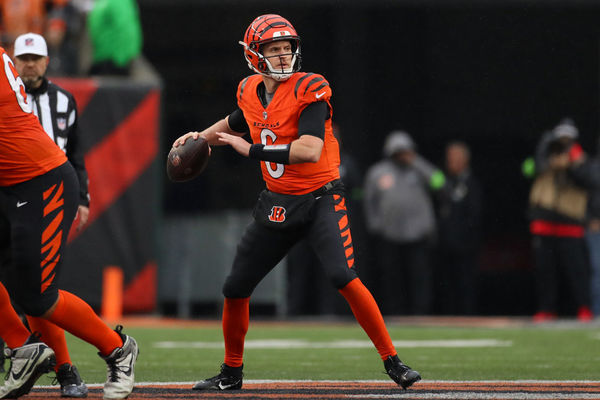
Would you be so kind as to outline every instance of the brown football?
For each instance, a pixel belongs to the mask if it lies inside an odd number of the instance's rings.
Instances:
[[[200,137],[195,140],[191,137],[186,140],[184,144],[171,149],[168,155],[166,168],[169,179],[174,182],[183,182],[188,181],[198,176],[205,169],[209,159],[209,147],[208,143],[205,139]]]

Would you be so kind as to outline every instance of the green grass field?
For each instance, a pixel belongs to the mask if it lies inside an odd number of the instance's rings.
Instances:
[[[598,325],[559,324],[546,326],[523,325],[519,327],[502,328],[406,326],[387,324],[393,340],[402,343],[398,348],[401,359],[421,373],[425,380],[600,380],[600,329]],[[245,379],[260,379],[307,380],[375,380],[388,379],[384,373],[382,364],[373,346],[363,347],[367,337],[356,323],[339,323],[335,324],[305,323],[279,324],[251,322],[245,354]],[[124,331],[137,339],[141,351],[136,368],[136,382],[185,382],[216,375],[223,358],[222,335],[219,323],[203,327],[143,328],[126,326]],[[95,354],[97,349],[67,334],[73,362],[77,365],[84,380],[89,383],[99,383],[105,380],[105,363]],[[456,345],[457,341],[494,340],[499,342],[500,346],[466,347],[446,347],[446,340]],[[287,343],[295,343],[300,348],[285,348]],[[416,341],[406,344],[413,347],[404,347],[403,341]],[[352,341],[349,345],[338,341]]]

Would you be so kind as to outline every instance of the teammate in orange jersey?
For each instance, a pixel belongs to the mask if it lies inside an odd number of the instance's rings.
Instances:
[[[55,362],[54,352],[26,329],[11,306],[9,295],[28,315],[48,321],[97,347],[100,355],[108,364],[108,377],[104,387],[104,398],[124,399],[132,392],[134,381],[134,366],[139,351],[134,338],[121,333],[122,327],[112,330],[98,317],[87,303],[69,292],[58,290],[56,283],[64,253],[66,239],[78,206],[79,183],[74,170],[63,152],[43,130],[28,103],[23,83],[6,51],[0,47],[0,162],[0,266],[3,270],[0,288],[0,335],[10,350],[11,364],[0,392],[0,398],[14,398],[27,394],[39,376],[49,370]]]
[[[387,374],[404,389],[421,379],[420,374],[401,362],[393,345],[376,302],[357,276],[343,186],[339,178],[339,148],[332,131],[331,87],[322,75],[300,72],[300,39],[292,25],[278,14],[261,15],[250,24],[241,43],[250,69],[257,73],[242,80],[237,89],[238,110],[201,132],[190,132],[175,140],[174,147],[203,136],[211,145],[229,145],[242,155],[261,161],[262,175],[267,187],[261,194],[254,211],[254,221],[248,226],[238,246],[232,269],[224,285],[223,329],[225,344],[225,355],[220,374],[197,383],[193,388],[198,390],[213,389],[241,389],[244,341],[249,322],[249,299],[255,287],[299,239],[306,238],[318,256],[330,281],[346,299],[359,323],[370,337],[383,361]],[[249,130],[253,145],[241,137]]]

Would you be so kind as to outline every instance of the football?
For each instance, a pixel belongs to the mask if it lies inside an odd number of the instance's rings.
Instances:
[[[188,181],[198,176],[206,167],[209,157],[209,146],[207,141],[203,138],[199,137],[198,139],[188,138],[183,145],[172,148],[169,153],[167,159],[167,174],[170,180],[174,182],[183,182]]]

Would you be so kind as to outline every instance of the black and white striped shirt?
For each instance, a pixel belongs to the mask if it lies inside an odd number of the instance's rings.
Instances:
[[[32,104],[33,112],[38,118],[45,131],[66,154],[68,159],[75,169],[80,183],[80,204],[89,206],[88,177],[84,161],[84,155],[80,145],[77,124],[77,107],[73,96],[68,92],[45,78],[38,89],[27,89],[27,100]]]

